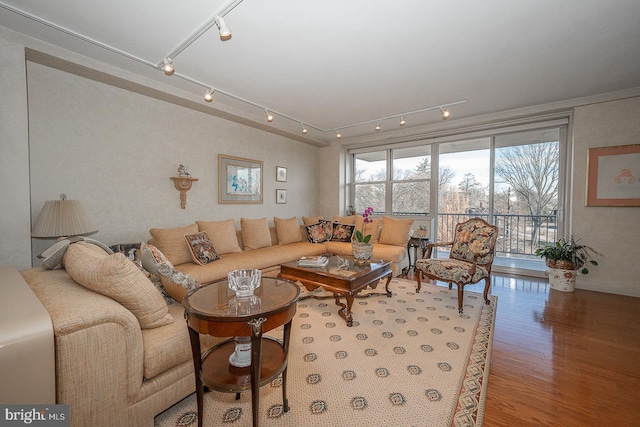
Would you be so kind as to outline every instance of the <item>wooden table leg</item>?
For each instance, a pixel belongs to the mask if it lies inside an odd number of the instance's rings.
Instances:
[[[203,423],[203,385],[201,375],[201,367],[202,363],[201,354],[201,350],[199,333],[190,327],[188,327],[192,351],[192,355],[194,364],[194,370],[196,385],[197,407],[198,427],[202,427]]]
[[[251,340],[252,348],[250,373],[251,373],[252,408],[253,427],[259,427],[259,398],[260,384],[261,362],[262,338],[262,324],[267,320],[264,318],[259,318],[257,319],[252,319],[249,323],[252,327]]]
[[[282,380],[283,402],[283,406],[284,412],[288,412],[290,409],[287,397],[286,389],[287,381],[288,359],[285,368],[282,374]],[[283,346],[285,354],[287,354],[287,360],[288,358],[288,353],[290,336],[291,328],[291,320],[284,325],[283,342]]]

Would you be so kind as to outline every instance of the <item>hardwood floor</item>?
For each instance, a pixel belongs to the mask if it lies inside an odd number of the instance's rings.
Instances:
[[[491,293],[499,296],[484,422],[484,426],[550,426],[567,427],[606,426],[640,426],[640,298],[623,296],[577,289],[574,294],[550,290],[545,280],[494,275]],[[466,286],[464,291],[482,292],[483,285]],[[407,278],[413,279],[415,275],[411,272]]]

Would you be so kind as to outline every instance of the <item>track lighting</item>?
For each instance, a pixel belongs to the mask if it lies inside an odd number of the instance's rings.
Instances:
[[[440,112],[441,110],[443,120],[447,120],[450,116],[450,114],[449,110],[445,109],[444,110],[441,106],[440,108]]]
[[[406,116],[402,115],[399,123],[400,126],[404,126],[406,123],[405,117]]]
[[[230,30],[227,26],[222,16],[216,16],[215,21],[219,29],[220,40],[222,41],[226,41],[230,39],[231,39],[232,35]]]
[[[269,111],[265,109],[265,113],[267,120],[269,123],[273,122],[274,118],[274,116],[268,112]]]
[[[375,127],[375,131],[380,131],[381,129],[382,120],[380,120]]]
[[[304,123],[301,123],[302,130],[302,134],[306,134],[308,133],[308,129],[304,126]]]
[[[336,130],[336,139],[341,139],[342,136],[340,132]]]
[[[162,69],[165,74],[165,75],[170,76],[174,74],[175,70],[172,64],[172,62],[171,58],[164,58],[162,64]]]
[[[208,89],[205,95],[204,96],[204,100],[207,102],[212,102],[213,100],[213,89]]]

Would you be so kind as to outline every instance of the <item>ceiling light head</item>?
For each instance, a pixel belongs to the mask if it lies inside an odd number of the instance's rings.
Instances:
[[[378,122],[375,128],[376,131],[380,131],[381,129],[382,120]]]
[[[302,130],[302,134],[306,134],[308,133],[308,129],[305,127],[303,123],[301,123]]]
[[[222,41],[226,41],[232,38],[232,34],[230,30],[226,25],[225,21],[224,20],[221,16],[216,16],[215,21],[219,29],[220,40]]]
[[[268,112],[269,111],[265,109],[265,115],[267,119],[267,122],[272,123],[274,119],[274,116]]]
[[[337,130],[336,131],[336,139],[341,139],[342,137],[341,133]]]
[[[174,74],[175,70],[172,64],[172,62],[171,58],[164,58],[161,67],[166,76],[170,76]]]
[[[212,102],[213,100],[213,89],[209,89],[204,96],[204,100],[207,102]]]
[[[400,120],[399,124],[400,126],[404,126],[406,123],[405,116],[403,115]]]
[[[450,116],[450,114],[449,110],[445,109],[441,107],[440,108],[440,112],[441,110],[443,120],[447,120]]]

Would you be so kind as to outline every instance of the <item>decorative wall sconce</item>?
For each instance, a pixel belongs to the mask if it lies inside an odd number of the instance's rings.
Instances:
[[[181,209],[186,209],[186,192],[191,189],[192,183],[199,180],[190,176],[187,170],[188,165],[182,165],[182,164],[178,167],[179,176],[169,178],[174,181],[175,188],[180,192]]]

